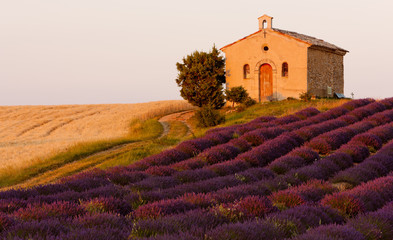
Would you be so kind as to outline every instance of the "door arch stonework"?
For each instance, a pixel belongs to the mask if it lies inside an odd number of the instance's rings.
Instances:
[[[277,92],[277,68],[273,61],[272,61],[269,59],[263,59],[260,61],[255,65],[254,72],[255,79],[254,80],[255,82],[258,86],[259,98],[259,102],[268,100],[272,100],[275,99],[275,96]],[[270,66],[272,70],[272,93],[270,96],[266,96],[266,98],[261,91],[261,88],[264,86],[261,86],[260,75],[260,71],[261,67],[265,64],[270,65]]]

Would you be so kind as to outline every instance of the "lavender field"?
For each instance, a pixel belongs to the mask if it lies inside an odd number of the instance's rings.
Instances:
[[[210,130],[204,137],[183,142],[174,148],[144,159],[130,166],[86,172],[63,179],[58,183],[26,189],[11,190],[0,192],[0,239],[172,239],[177,240],[220,239],[295,239],[299,240],[332,239],[354,240],[371,239],[393,239],[393,98],[377,101],[369,99],[354,100],[325,112],[312,108],[307,108],[288,116],[278,118],[262,116],[248,123]]]

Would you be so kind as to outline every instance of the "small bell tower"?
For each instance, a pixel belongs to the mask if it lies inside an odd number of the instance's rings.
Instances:
[[[271,17],[265,14],[265,15],[262,16],[258,18],[259,22],[259,30],[267,29],[271,29],[272,27],[272,21],[273,17]]]

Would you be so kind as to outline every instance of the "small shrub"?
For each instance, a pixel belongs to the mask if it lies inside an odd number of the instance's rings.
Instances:
[[[238,104],[245,102],[249,96],[245,88],[241,86],[237,86],[239,87],[234,87],[228,90],[225,90],[226,98],[226,100],[232,102],[232,108],[233,108],[235,103],[239,103]]]
[[[242,103],[247,107],[257,104],[256,103],[258,102],[250,97],[247,97],[245,101]]]
[[[247,107],[243,104],[239,105],[235,107],[236,112],[243,112],[246,108]]]
[[[312,94],[308,91],[306,92],[304,92],[300,93],[299,98],[304,101],[310,101],[312,97]]]
[[[225,122],[225,116],[222,115],[216,110],[212,107],[210,106],[204,106],[202,107],[196,111],[195,116],[198,122],[198,125],[201,127],[208,127],[215,126],[224,122]]]

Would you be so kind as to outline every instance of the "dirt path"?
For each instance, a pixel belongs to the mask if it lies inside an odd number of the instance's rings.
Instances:
[[[70,163],[60,166],[57,168],[43,173],[38,176],[31,178],[20,184],[10,187],[12,188],[19,187],[23,187],[41,184],[46,184],[57,180],[68,175],[94,168],[98,165],[108,160],[124,154],[131,150],[149,142],[153,141],[155,139],[149,139],[151,140],[146,140],[129,143],[122,144],[103,151],[98,152],[91,155]],[[182,122],[187,128],[187,132],[185,136],[192,134],[191,126],[187,122],[188,119],[194,115],[194,111],[185,111],[167,115],[159,119],[159,121],[163,127],[163,132],[157,139],[167,136],[171,129],[171,124],[176,121]]]
[[[164,129],[164,130],[160,137],[158,138],[161,138],[167,135],[170,129],[170,122],[173,121],[179,121],[183,123],[187,126],[188,130],[187,135],[193,134],[192,133],[192,127],[189,125],[188,120],[194,115],[194,111],[190,110],[191,111],[186,111],[170,114],[163,117],[159,119],[159,121],[162,125]]]

